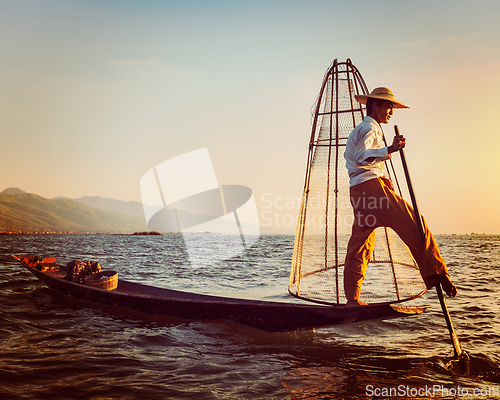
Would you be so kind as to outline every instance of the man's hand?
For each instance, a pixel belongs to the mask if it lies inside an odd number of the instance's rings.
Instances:
[[[395,135],[393,139],[393,143],[388,148],[388,152],[389,154],[392,153],[399,151],[400,149],[405,147],[406,142],[406,138],[402,135]]]

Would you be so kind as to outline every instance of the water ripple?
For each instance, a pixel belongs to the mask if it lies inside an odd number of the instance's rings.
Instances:
[[[99,261],[105,269],[116,270],[122,278],[158,286],[203,293],[294,302],[286,292],[293,248],[293,236],[265,236],[248,252],[215,266],[192,270],[180,236],[172,235],[161,237],[94,235],[43,235],[5,236],[0,237],[0,342],[0,399],[96,399],[105,398],[128,399],[240,399],[365,398],[367,385],[387,386],[404,385],[410,388],[438,385],[448,388],[464,387],[500,389],[500,320],[497,293],[500,282],[500,236],[436,236],[441,251],[459,288],[459,297],[446,300],[462,346],[473,356],[474,373],[469,377],[460,376],[446,366],[452,355],[450,340],[435,292],[431,291],[417,302],[433,305],[421,316],[387,321],[377,321],[291,333],[269,333],[223,321],[181,322],[167,318],[159,320],[81,302],[47,289],[30,274],[8,258],[9,253],[31,253],[57,257],[63,263],[79,258]]]

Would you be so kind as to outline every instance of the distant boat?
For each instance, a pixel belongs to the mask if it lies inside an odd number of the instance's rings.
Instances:
[[[387,303],[376,304],[368,306],[348,307],[344,305],[332,306],[309,304],[299,304],[241,299],[198,294],[149,286],[120,279],[115,290],[107,290],[68,281],[64,279],[66,275],[65,267],[57,264],[55,259],[37,259],[32,256],[20,255],[10,255],[51,289],[81,300],[85,300],[105,306],[122,308],[125,312],[131,310],[153,316],[178,318],[184,320],[227,320],[272,332],[301,330],[377,319],[388,319],[422,313],[428,306],[404,306]]]

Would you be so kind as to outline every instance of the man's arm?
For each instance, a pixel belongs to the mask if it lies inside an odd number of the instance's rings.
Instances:
[[[388,154],[393,153],[400,150],[400,149],[405,147],[406,142],[406,138],[402,135],[395,135],[393,139],[393,143],[388,148]]]
[[[403,135],[398,135],[393,137],[393,142],[391,145],[387,147],[388,151],[388,155],[389,154],[399,151],[400,149],[405,147],[406,141],[406,137],[405,139]],[[376,159],[375,157],[371,157],[366,159],[366,162],[370,163],[375,161]]]

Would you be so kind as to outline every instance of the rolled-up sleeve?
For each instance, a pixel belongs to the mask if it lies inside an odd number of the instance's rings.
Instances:
[[[354,156],[357,165],[368,165],[379,162],[384,161],[391,158],[390,154],[388,154],[388,147],[372,148],[377,145],[378,140],[377,133],[372,129],[367,127],[358,131],[358,138]],[[368,162],[367,160],[371,158],[374,158]]]

